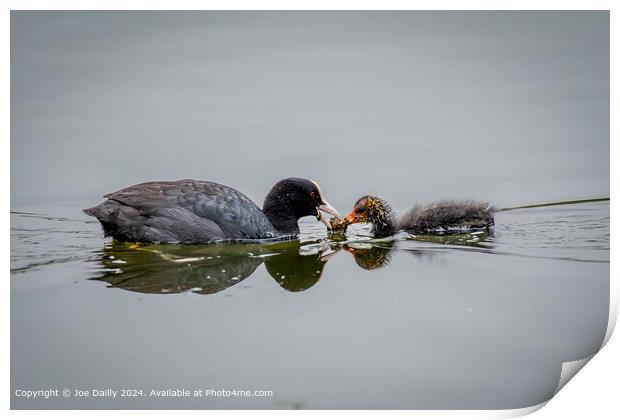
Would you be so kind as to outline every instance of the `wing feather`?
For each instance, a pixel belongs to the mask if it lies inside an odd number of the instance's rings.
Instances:
[[[246,196],[233,188],[212,182],[187,180],[170,182],[151,182],[135,185],[103,196],[137,210],[142,217],[146,218],[144,222],[146,229],[150,229],[153,235],[165,236],[175,234],[196,241],[196,236],[213,236],[212,240],[227,239],[255,239],[269,237],[275,235],[275,230],[269,221],[256,204]]]

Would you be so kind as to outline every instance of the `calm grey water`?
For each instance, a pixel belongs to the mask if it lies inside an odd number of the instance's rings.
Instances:
[[[609,19],[605,12],[244,13],[12,12],[11,25],[11,396],[12,408],[448,408],[481,409],[519,408],[543,402],[554,394],[563,362],[584,358],[597,351],[605,336],[609,305],[609,201],[499,211],[495,233],[442,237],[412,237],[402,234],[388,241],[372,241],[365,226],[350,229],[348,238],[328,238],[322,224],[302,219],[300,240],[272,244],[201,246],[131,246],[103,240],[99,224],[79,211],[98,203],[103,194],[141,181],[188,178],[217,181],[238,188],[260,204],[272,183],[286,176],[300,176],[318,180],[327,199],[344,213],[362,193],[382,194],[401,213],[414,204],[445,198],[485,199],[499,207],[609,196]],[[183,389],[271,390],[273,397],[165,398],[77,397],[28,400],[15,395],[15,389],[76,389]]]
[[[19,213],[12,214],[12,388],[143,389],[145,393],[158,388],[272,390],[273,398],[165,399],[152,398],[13,400],[14,407],[343,408],[518,408],[540,403],[554,394],[563,362],[583,358],[597,351],[605,335],[609,304],[609,205],[605,202],[512,211],[498,214],[496,234],[443,237],[436,242],[400,236],[398,241],[369,242],[365,228],[351,230],[348,241],[328,241],[319,222],[305,221],[301,240],[270,245],[150,246],[133,249],[123,244],[103,243],[99,227],[73,209],[58,210],[65,218]]]

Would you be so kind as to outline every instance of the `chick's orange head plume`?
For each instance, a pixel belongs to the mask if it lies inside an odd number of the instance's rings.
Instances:
[[[350,213],[346,217],[347,221],[351,223],[362,223],[366,222],[367,218],[367,214],[368,196],[365,196],[357,200],[353,208]]]

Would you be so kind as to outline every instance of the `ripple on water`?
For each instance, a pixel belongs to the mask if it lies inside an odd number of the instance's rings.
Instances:
[[[413,251],[421,249],[451,252],[461,251],[520,256],[530,258],[554,258],[580,261],[609,262],[609,201],[534,208],[518,209],[498,212],[496,216],[496,228],[494,232],[478,231],[460,234],[442,235],[412,235],[402,232],[389,238],[381,239],[372,239],[370,225],[353,225],[349,227],[346,238],[327,238],[323,225],[313,220],[305,219],[300,220],[301,233],[298,240],[283,242],[294,247],[299,255],[329,255],[344,246],[361,248],[380,247],[387,242],[395,250]],[[104,243],[99,225],[91,220],[43,214],[11,212],[11,273],[17,273],[40,269],[50,264],[91,263],[100,260]],[[264,244],[257,250],[256,245],[248,244],[245,254],[249,258],[265,260],[281,253],[282,242],[274,245]],[[168,252],[159,252],[160,258],[182,263],[193,263],[208,259],[221,259],[223,255],[204,255],[176,257]],[[117,260],[114,264],[123,265],[122,260]],[[223,250],[228,245],[216,245]]]

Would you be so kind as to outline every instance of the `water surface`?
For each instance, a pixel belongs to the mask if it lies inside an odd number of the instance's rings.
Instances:
[[[366,226],[353,226],[347,238],[326,238],[323,225],[312,220],[303,220],[301,239],[271,244],[181,245],[134,245],[103,240],[98,224],[74,210],[12,214],[11,248],[12,388],[129,388],[133,389],[200,388],[274,391],[270,398],[113,399],[12,400],[15,407],[240,408],[515,408],[538,404],[554,394],[563,362],[584,358],[597,350],[605,336],[609,303],[609,202],[597,202],[499,212],[495,232],[432,237],[401,234],[386,240],[371,240]]]

